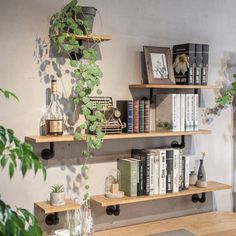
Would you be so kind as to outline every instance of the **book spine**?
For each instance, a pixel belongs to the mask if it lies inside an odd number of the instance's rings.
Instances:
[[[199,128],[199,125],[198,112],[199,96],[198,94],[194,94],[194,129],[196,132]]]
[[[137,196],[137,183],[138,179],[137,181],[138,171],[138,164],[137,160],[133,160],[129,162],[131,162],[131,166],[130,183],[131,181],[130,185],[131,187],[130,192],[130,196]]]
[[[185,102],[185,94],[180,94],[180,101],[181,99],[180,104],[181,102],[180,107],[180,131],[185,131],[185,114],[186,116],[185,111],[185,105],[186,107]]]
[[[178,149],[174,149],[173,154],[173,192],[179,192],[179,178],[180,180],[179,173],[179,164],[180,150]]]
[[[154,195],[154,153],[150,153],[150,188],[149,195]]]
[[[144,195],[144,172],[145,164],[143,160],[140,160],[139,163],[139,185],[137,187],[137,195],[140,196]]]
[[[166,150],[166,193],[170,193],[173,192],[173,150]]]
[[[182,190],[185,190],[185,159],[183,155],[181,160],[182,164],[182,168],[181,173],[182,171],[182,177],[181,186]]]
[[[190,94],[190,109],[189,107],[190,113],[190,131],[193,131],[194,129],[194,97],[195,95],[194,94]]]
[[[139,100],[135,100],[133,103],[133,132],[135,133],[139,133]]]
[[[150,101],[148,100],[144,100],[144,132],[146,133],[150,132]]]
[[[140,100],[139,103],[139,131],[140,133],[144,133],[144,100]]]
[[[183,168],[182,165],[183,165],[182,156],[182,151],[183,150],[179,149],[179,191],[182,191],[184,189],[183,182],[183,171],[182,173]]]
[[[181,129],[180,125],[181,127],[181,99],[180,101],[181,94],[176,94],[176,110],[175,108],[176,114],[176,131],[180,131]]]
[[[146,188],[145,192],[146,190],[145,194],[148,195],[150,195],[150,155],[151,154],[147,153],[146,157],[145,161],[146,159],[146,164],[145,162],[146,166]]]
[[[167,151],[164,150],[160,151],[160,160],[159,164],[160,162],[159,177],[159,194],[166,194],[166,152]]]
[[[158,153],[155,153],[154,158],[154,193],[156,196],[159,192],[159,157]]]
[[[195,47],[195,57],[196,65],[195,72],[194,83],[195,85],[199,85],[201,84],[201,80],[202,64],[202,45],[200,44],[196,44]]]
[[[186,94],[186,100],[185,113],[186,111],[185,116],[186,121],[185,124],[185,129],[186,131],[190,131],[191,122],[191,118],[190,105],[190,100],[191,102],[190,97],[191,97],[190,94]]]
[[[185,166],[184,170],[185,172],[184,174],[185,178],[184,183],[184,187],[185,189],[189,189],[189,182],[190,166],[190,157],[188,156],[184,156],[184,162]]]
[[[172,130],[174,131],[178,131],[177,128],[177,112],[176,110],[177,106],[177,102],[176,100],[177,94],[173,94],[171,95],[172,97]]]
[[[207,85],[208,77],[208,71],[209,55],[209,45],[207,44],[203,44],[202,47],[202,71],[201,84],[203,85]]]
[[[191,44],[191,47],[189,49],[189,62],[188,77],[188,83],[189,85],[193,85],[194,83],[194,77],[196,64],[195,59],[195,44]]]
[[[134,122],[133,117],[133,111],[134,113],[133,105],[133,101],[127,101],[127,133],[133,133],[133,127],[134,123],[132,122]]]

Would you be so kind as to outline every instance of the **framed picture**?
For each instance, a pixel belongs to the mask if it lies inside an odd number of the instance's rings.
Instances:
[[[147,72],[148,82],[150,84],[175,84],[174,74],[173,71],[170,48],[164,47],[159,47],[143,46]]]

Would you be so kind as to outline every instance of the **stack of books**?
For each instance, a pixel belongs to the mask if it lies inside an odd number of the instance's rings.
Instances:
[[[173,46],[173,63],[174,73],[176,84],[197,85],[207,85],[208,78],[209,50],[209,45],[207,44],[200,44],[189,43],[185,44],[177,45]]]
[[[118,159],[117,166],[121,174],[120,183],[120,190],[124,192],[126,196],[131,196],[156,195],[182,191],[189,188],[190,156],[182,156],[182,149],[164,148],[157,148],[155,149],[133,149],[132,151],[131,158],[122,159]]]
[[[198,112],[199,97],[198,94],[157,94],[156,97],[156,126],[157,130],[162,129],[168,129],[174,131],[196,131],[199,129],[198,124],[199,123]]]
[[[121,121],[126,123],[126,127],[123,132],[130,133],[145,133],[150,132],[150,101],[148,100],[118,100],[117,103],[117,107],[118,109],[121,113]]]

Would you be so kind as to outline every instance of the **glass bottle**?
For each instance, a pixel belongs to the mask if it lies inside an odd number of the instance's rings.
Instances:
[[[93,219],[92,217],[90,205],[89,203],[88,203],[83,206],[83,214],[82,221],[83,219],[82,230],[83,236],[89,236],[93,235],[94,231]]]
[[[59,136],[63,134],[63,112],[58,102],[57,87],[57,81],[54,79],[52,79],[51,84],[51,100],[46,113],[45,115],[46,135]]]

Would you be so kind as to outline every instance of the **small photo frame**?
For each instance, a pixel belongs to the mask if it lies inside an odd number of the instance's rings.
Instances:
[[[147,73],[148,81],[149,84],[175,84],[175,80],[173,70],[172,62],[171,57],[171,53],[170,48],[166,47],[159,47],[143,46],[145,60]]]

